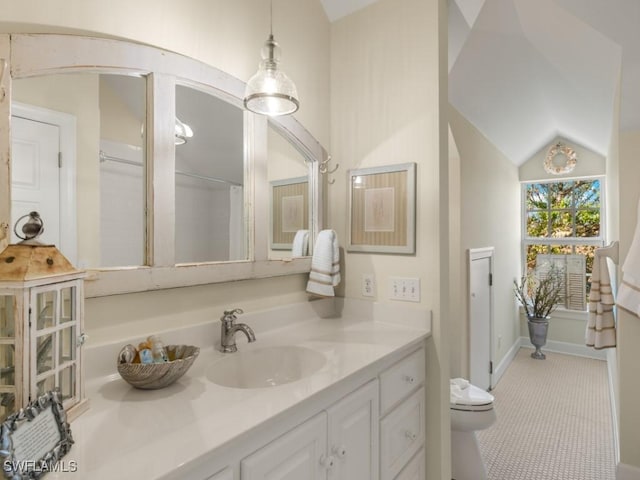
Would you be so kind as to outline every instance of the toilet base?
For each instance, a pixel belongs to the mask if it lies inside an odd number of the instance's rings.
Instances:
[[[481,456],[475,432],[471,431],[464,432],[456,431],[451,431],[452,480],[487,480],[487,474],[485,466]]]

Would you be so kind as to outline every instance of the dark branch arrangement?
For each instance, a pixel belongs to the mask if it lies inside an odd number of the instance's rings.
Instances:
[[[521,278],[520,283],[514,280],[514,291],[516,298],[523,307],[528,317],[541,318],[546,318],[556,309],[559,303],[563,300],[564,282],[564,272],[553,265],[546,274],[537,276],[533,273],[529,273]]]

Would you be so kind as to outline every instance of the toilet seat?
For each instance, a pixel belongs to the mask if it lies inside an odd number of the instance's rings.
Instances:
[[[473,412],[487,411],[493,409],[494,396],[470,383],[468,386],[461,390],[457,388],[455,396],[452,393],[450,400],[450,407],[452,410]]]
[[[489,404],[469,406],[465,405],[451,404],[450,407],[451,410],[461,411],[468,412],[477,412],[488,411],[493,409],[493,403],[487,403]]]

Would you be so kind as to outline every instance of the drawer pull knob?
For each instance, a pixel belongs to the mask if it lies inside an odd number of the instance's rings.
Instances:
[[[332,453],[337,456],[337,457],[342,459],[345,458],[347,453],[346,448],[343,444],[339,446],[334,446],[332,450]]]
[[[403,378],[406,382],[410,384],[414,384],[416,380],[415,381],[415,377],[408,375],[404,375]]]
[[[406,438],[412,441],[415,441],[417,437],[417,434],[411,431],[406,431],[405,434]]]
[[[323,454],[320,459],[320,463],[326,470],[332,469],[335,463],[335,459],[333,456],[329,455],[325,455]]]

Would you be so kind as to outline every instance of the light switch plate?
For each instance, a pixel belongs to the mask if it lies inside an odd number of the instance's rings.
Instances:
[[[420,302],[420,278],[391,277],[390,280],[390,287],[389,298],[393,300]]]

